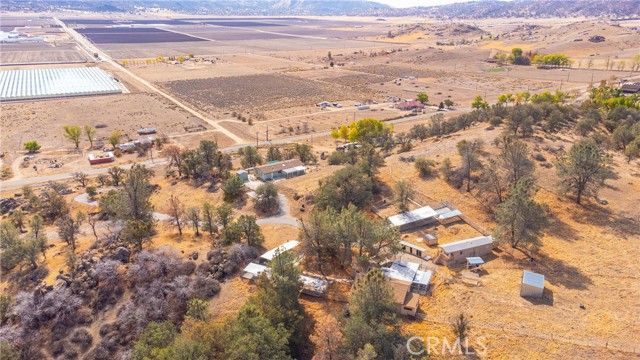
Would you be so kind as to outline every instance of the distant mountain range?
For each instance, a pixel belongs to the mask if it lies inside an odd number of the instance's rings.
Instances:
[[[168,0],[4,0],[0,2],[0,10],[11,11],[21,10],[34,11],[60,10],[64,9],[100,12],[115,12],[134,13],[150,9],[162,9],[191,14],[234,15],[266,15],[271,16],[294,15],[357,15],[380,16],[424,16],[445,19],[472,19],[510,17],[571,17],[582,16],[589,17],[634,18],[640,17],[640,0],[578,0],[574,1],[558,0],[516,0],[512,1],[490,0],[476,1],[439,6],[396,9],[373,1],[361,0],[185,0],[178,1]]]

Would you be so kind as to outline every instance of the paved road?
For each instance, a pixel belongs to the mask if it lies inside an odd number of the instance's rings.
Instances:
[[[176,105],[207,123],[237,143],[245,141],[213,120],[208,118],[202,114],[183,103],[174,97],[166,93],[147,81],[126,68],[121,66],[116,62],[107,54],[96,47],[88,40],[73,29],[69,28],[63,22],[56,18],[53,20],[58,23],[64,31],[68,33],[80,46],[82,49],[93,57],[93,53],[98,54],[99,58],[105,61],[118,70],[123,72],[156,93],[162,96]]]
[[[65,173],[22,179],[17,179],[0,182],[0,190],[18,189],[26,185],[31,185],[53,181],[69,179],[73,177],[73,172]],[[326,132],[314,133],[266,141],[260,141],[258,144],[262,146],[274,144],[282,144],[314,138],[322,137],[330,135],[330,130]],[[436,113],[430,113],[428,114],[422,114],[410,117],[402,118],[388,121],[387,123],[394,124],[427,119]],[[160,164],[166,164],[169,160],[165,158],[156,158],[158,159],[144,161],[137,163],[147,166],[154,166]],[[220,149],[224,152],[231,152],[236,151],[243,147],[256,145],[254,143],[244,143]],[[85,171],[84,172],[91,176],[107,173],[110,168],[98,168]],[[134,164],[119,165],[117,166],[126,169],[131,168]],[[454,111],[458,113],[472,111],[470,109],[458,109]]]

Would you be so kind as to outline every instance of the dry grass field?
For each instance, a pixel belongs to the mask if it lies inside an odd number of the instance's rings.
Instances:
[[[417,93],[426,92],[432,105],[449,98],[456,103],[447,117],[468,111],[474,96],[481,95],[492,104],[499,94],[564,90],[580,96],[592,82],[639,75],[629,72],[632,57],[640,52],[640,36],[636,30],[601,22],[576,19],[534,20],[508,19],[458,23],[419,19],[393,19],[381,24],[372,19],[305,19],[286,26],[275,20],[267,27],[258,19],[227,21],[199,18],[166,21],[164,29],[203,38],[207,41],[133,44],[117,43],[97,44],[114,59],[141,59],[192,54],[213,62],[186,61],[182,64],[128,65],[124,68],[101,63],[132,92],[127,94],[0,104],[0,151],[6,155],[2,163],[18,167],[20,179],[90,168],[86,160],[88,142],[83,138],[83,152],[69,151],[74,146],[61,135],[63,125],[107,124],[95,136],[102,141],[116,128],[136,140],[138,128],[155,127],[178,145],[194,149],[201,140],[216,140],[221,148],[239,144],[213,127],[219,125],[249,143],[259,140],[293,138],[295,142],[312,144],[317,155],[331,153],[337,142],[325,133],[338,125],[369,117],[386,120],[409,113],[390,108],[387,98],[414,99]],[[432,291],[421,299],[418,319],[401,319],[403,333],[453,338],[449,321],[463,311],[471,320],[471,341],[482,337],[488,351],[468,358],[497,359],[626,359],[637,358],[640,348],[640,264],[640,221],[637,208],[640,201],[639,166],[616,155],[613,159],[618,178],[609,181],[599,194],[608,204],[589,202],[579,206],[557,193],[556,167],[545,168],[536,163],[537,199],[549,205],[552,220],[532,261],[519,251],[501,245],[486,261],[479,287],[468,286],[461,279],[461,268],[436,267]],[[458,166],[457,143],[463,139],[481,139],[485,145],[485,160],[498,153],[491,143],[503,129],[488,129],[484,123],[447,137],[417,142],[411,152],[390,155],[378,176],[390,190],[400,178],[412,181],[421,201],[431,204],[446,200],[483,228],[491,230],[496,224],[477,194],[457,189],[438,177],[421,179],[412,165],[399,157],[424,156],[440,163],[448,157]],[[151,199],[157,211],[166,213],[169,195],[178,195],[186,207],[222,203],[222,193],[165,178],[164,164],[158,164],[153,182],[160,186]],[[73,43],[52,41],[44,44],[1,45],[0,62],[84,61]],[[291,205],[290,216],[304,218],[308,213],[304,196],[318,189],[320,181],[341,168],[322,161],[303,176],[276,183]],[[531,66],[498,65],[484,61],[499,52],[508,52],[514,47],[540,53],[565,53],[575,61],[571,69],[539,70]],[[222,283],[222,291],[209,303],[213,321],[220,322],[236,313],[255,289],[237,276]],[[197,250],[202,262],[213,241],[207,236],[195,237],[190,227],[180,239],[171,223],[161,222],[150,249],[172,246],[186,257]],[[348,284],[333,284],[330,300],[300,298],[310,320],[329,314],[341,315],[349,292]],[[428,232],[436,235],[441,244],[477,236],[479,231],[463,221],[404,233],[403,240],[415,243]],[[551,148],[570,147],[576,135],[563,132],[552,136],[541,134],[526,140],[532,153],[541,153],[551,164],[557,159]],[[65,268],[65,244],[59,240],[54,226],[46,227],[52,247],[47,257],[47,284],[54,283],[58,270]],[[35,161],[58,159],[66,164],[59,169],[19,167],[23,142],[36,139],[43,147]],[[519,297],[523,269],[543,273],[547,279],[544,298],[538,301]],[[265,251],[297,237],[298,229],[287,225],[262,225]],[[150,89],[127,71],[153,84],[211,120],[205,122]],[[394,125],[395,132],[405,132],[418,123],[430,122],[431,108],[425,114]],[[97,208],[72,201],[85,190],[78,188],[66,198],[74,210],[93,211]],[[87,250],[94,240],[88,225],[84,225],[78,249]],[[380,213],[383,218],[398,212],[389,190],[382,194],[389,203]],[[250,200],[233,204],[235,213],[256,215]],[[78,26],[109,27],[115,23],[98,18]],[[314,105],[324,100],[342,104],[322,110]],[[587,40],[593,35],[605,35],[606,41],[597,44]],[[56,31],[39,27],[44,36],[61,37]],[[342,278],[351,270],[335,268],[331,274]],[[233,111],[255,121],[252,125],[232,116]],[[143,160],[127,154],[117,164]],[[0,189],[0,197],[12,197],[16,190]],[[360,102],[371,102],[369,110],[354,110]],[[24,27],[24,18],[1,25]],[[189,126],[202,126],[203,132],[186,132]],[[10,283],[5,277],[0,286],[6,292]],[[605,70],[607,58],[618,65]],[[426,254],[436,256],[437,248],[431,247]],[[106,224],[97,229],[106,233]]]

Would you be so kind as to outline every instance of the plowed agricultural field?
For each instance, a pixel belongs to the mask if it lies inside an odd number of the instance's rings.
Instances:
[[[262,111],[314,104],[323,101],[329,101],[339,99],[355,99],[363,97],[365,94],[346,86],[336,85],[318,81],[307,80],[292,76],[273,74],[254,75],[175,81],[160,84],[177,96],[204,111],[214,111],[219,110],[236,111],[257,110]]]

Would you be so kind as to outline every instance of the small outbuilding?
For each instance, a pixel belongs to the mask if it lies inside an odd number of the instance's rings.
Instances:
[[[401,247],[402,245],[402,250],[410,254],[415,255],[419,257],[422,257],[424,252],[426,252],[426,249],[417,245],[404,241],[400,241]]]
[[[268,269],[266,266],[254,263],[250,263],[243,269],[241,277],[243,278],[251,281],[258,277],[260,274]]]
[[[249,175],[247,171],[245,170],[237,170],[236,173],[236,175],[242,179],[242,180],[246,182],[249,181]]]
[[[523,277],[521,287],[520,296],[524,297],[537,298],[542,298],[544,291],[544,275],[524,270]]]
[[[468,257],[467,260],[467,269],[470,270],[475,271],[481,269],[482,265],[484,265],[484,260],[480,257]]]
[[[477,237],[455,242],[439,245],[441,252],[438,256],[438,262],[444,265],[449,266],[459,263],[465,262],[470,257],[480,257],[491,253],[495,245],[492,236],[480,236]]]
[[[113,152],[106,152],[106,153],[98,155],[89,154],[88,156],[88,160],[91,165],[101,164],[106,163],[114,162],[115,161],[115,157]]]
[[[425,207],[391,216],[387,219],[395,226],[398,227],[400,231],[404,231],[434,223],[437,221],[437,212],[430,207],[426,205]]]
[[[290,159],[292,160],[281,161],[269,163],[255,168],[255,175],[263,181],[274,180],[284,178],[289,178],[302,175],[306,172],[306,168],[300,160],[296,159]]]

